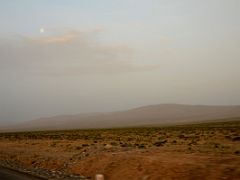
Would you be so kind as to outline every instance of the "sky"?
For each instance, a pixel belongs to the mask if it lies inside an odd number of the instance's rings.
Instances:
[[[30,120],[37,118],[65,114],[75,114],[93,112],[103,112],[123,110],[144,105],[170,103],[216,105],[240,105],[240,0],[113,0],[23,0],[0,0],[0,125],[3,125]]]

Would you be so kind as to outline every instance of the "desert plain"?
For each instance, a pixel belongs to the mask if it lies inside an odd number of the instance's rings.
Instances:
[[[107,129],[67,130],[47,131],[19,132],[10,132],[0,133],[0,164],[4,166],[22,171],[48,179],[94,179],[96,174],[103,174],[105,179],[114,180],[138,180],[181,179],[230,179],[228,180],[240,179],[240,118],[229,119],[195,124],[177,125],[173,126],[121,128]]]

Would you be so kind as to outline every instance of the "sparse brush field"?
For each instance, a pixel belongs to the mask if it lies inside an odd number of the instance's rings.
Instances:
[[[159,179],[240,179],[240,119],[235,119],[231,121],[212,123],[207,123],[166,127],[131,128],[111,129],[103,129],[81,130],[28,132],[8,133],[0,133],[0,160],[1,164],[9,166],[27,169],[38,174],[42,173],[36,169],[46,170],[53,173],[49,176],[54,179],[66,179],[67,173],[69,178],[80,178],[72,175],[82,175],[91,179],[97,173],[101,173],[105,175],[106,179],[111,179],[116,180],[121,179],[125,180],[132,179],[158,180]]]

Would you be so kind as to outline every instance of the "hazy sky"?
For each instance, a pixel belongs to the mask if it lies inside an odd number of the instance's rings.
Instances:
[[[108,111],[121,110],[143,105],[168,103],[205,104],[230,105],[240,104],[240,0],[85,0],[0,0],[0,124],[19,121],[30,120],[35,118],[60,114],[73,114],[85,112]]]

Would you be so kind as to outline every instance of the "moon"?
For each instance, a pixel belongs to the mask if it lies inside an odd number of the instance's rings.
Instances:
[[[40,33],[44,33],[45,31],[45,29],[44,28],[40,28],[39,32],[40,30]]]

